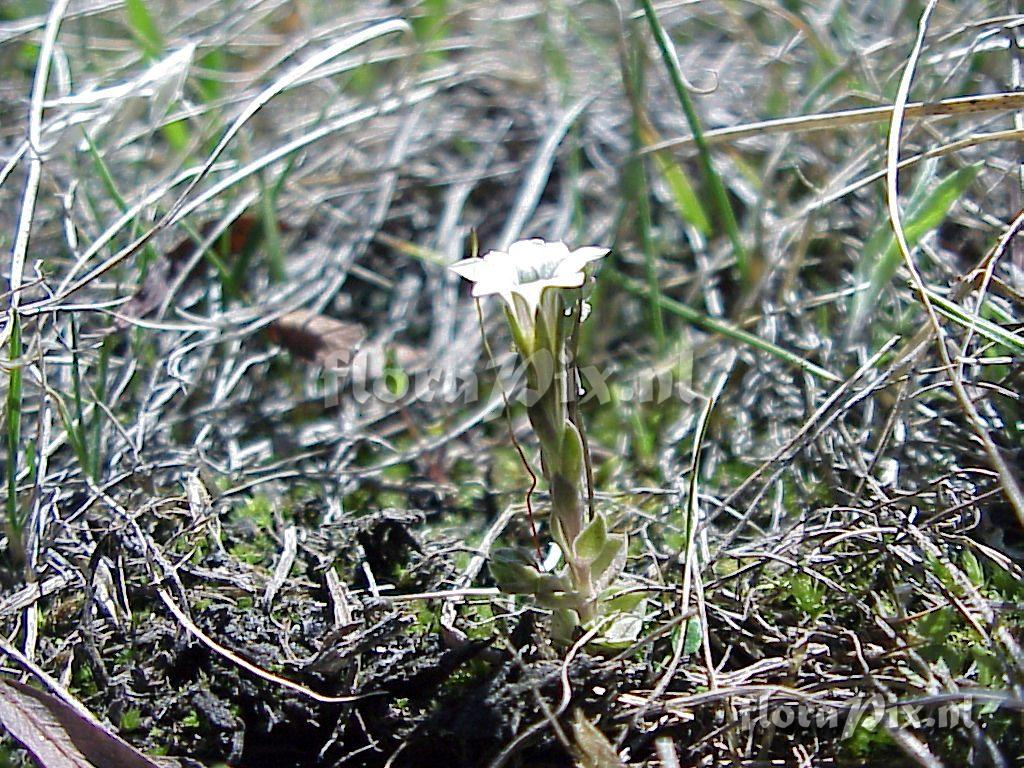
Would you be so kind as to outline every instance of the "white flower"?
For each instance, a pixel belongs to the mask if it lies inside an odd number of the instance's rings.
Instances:
[[[452,265],[451,270],[474,283],[473,296],[478,297],[497,294],[503,298],[515,316],[532,324],[544,290],[548,288],[577,288],[583,285],[585,278],[584,269],[587,264],[605,256],[610,249],[601,247],[589,246],[570,251],[562,241],[548,242],[538,238],[514,242],[507,251],[490,251],[482,258],[469,258]],[[521,317],[514,296],[520,296],[527,311],[527,317]]]

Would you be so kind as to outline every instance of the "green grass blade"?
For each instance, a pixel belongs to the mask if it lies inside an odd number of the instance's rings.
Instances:
[[[270,186],[261,172],[257,178],[261,190],[260,201],[260,215],[262,222],[263,245],[268,261],[268,268],[271,279],[275,282],[281,282],[285,280],[286,274],[285,260],[276,208],[276,192],[279,187],[276,185]]]
[[[938,313],[965,328],[973,330],[990,341],[1001,345],[1018,354],[1024,354],[1024,337],[986,319],[971,313],[959,305],[943,297],[931,290],[927,290],[928,298]]]
[[[632,60],[623,63],[624,69],[623,75],[632,96],[633,114],[632,146],[634,153],[625,170],[624,182],[627,199],[635,202],[635,223],[644,257],[648,288],[651,329],[660,353],[664,351],[666,342],[662,309],[657,297],[661,294],[657,272],[655,247],[652,235],[652,221],[647,171],[643,157],[638,152],[644,141],[645,118],[641,96],[643,92],[643,57],[639,36],[635,36]]]
[[[95,394],[96,405],[92,414],[91,435],[91,443],[86,448],[91,464],[91,476],[97,479],[100,475],[101,463],[102,424],[105,413],[99,404],[106,401],[110,354],[113,346],[113,336],[107,336],[101,344],[97,369],[97,384]]]
[[[10,544],[13,553],[15,548],[20,546],[22,523],[17,496],[17,480],[21,435],[23,374],[20,359],[23,353],[20,318],[15,311],[10,318],[11,328],[8,349],[8,359],[11,366],[8,372],[9,382],[6,405],[6,431],[8,448],[6,465],[7,475],[6,524],[12,538]]]
[[[832,382],[842,381],[838,376],[798,355],[728,323],[705,315],[689,307],[659,293],[656,299],[665,310],[706,331],[719,334],[738,342],[762,351],[799,368],[819,378]],[[642,295],[649,295],[649,287],[635,280],[626,277],[617,272],[613,279],[629,291]],[[612,273],[607,267],[602,270],[602,274]]]
[[[674,160],[668,151],[654,151],[652,155],[656,168],[668,187],[673,199],[673,204],[682,221],[693,226],[706,238],[712,231],[711,223],[697,193],[681,165]],[[649,123],[645,116],[638,116],[638,129],[643,146],[651,146],[660,143],[662,139]]]
[[[134,37],[146,55],[150,57],[157,57],[164,49],[164,41],[146,5],[145,0],[126,0],[126,9],[129,26]]]
[[[707,236],[711,234],[711,223],[696,193],[687,176],[680,166],[676,163],[664,152],[655,152],[654,157],[655,165],[668,187],[673,199],[674,206],[681,219],[695,227],[702,235]]]
[[[126,13],[132,36],[147,59],[156,60],[165,52],[166,46],[165,41],[147,7],[146,0],[126,0]],[[188,145],[191,134],[187,120],[178,120],[161,125],[160,133],[175,152],[182,152]]]
[[[657,46],[670,76],[673,86],[691,130],[702,168],[705,181],[709,188],[721,224],[725,229],[731,243],[738,270],[745,286],[749,287],[753,279],[752,269],[749,258],[742,244],[738,225],[722,179],[715,168],[708,144],[705,139],[699,118],[688,91],[672,41],[658,19],[651,0],[640,0]]]
[[[122,213],[128,210],[128,204],[119,191],[108,167],[88,131],[83,128],[81,134],[85,140],[89,155],[105,190],[118,207]]]
[[[929,190],[926,179],[918,185],[908,206],[904,229],[908,245],[913,248],[923,236],[941,224],[953,205],[975,179],[982,166],[978,164],[959,169],[950,174]],[[870,280],[866,290],[858,292],[854,298],[849,329],[851,334],[859,333],[872,310],[876,305],[883,289],[890,283],[903,260],[890,227],[887,221],[878,228],[868,241],[862,255],[860,273]]]
[[[109,197],[124,214],[129,208],[128,203],[120,192],[107,164],[87,131],[83,130],[82,135],[85,140],[89,155],[98,176]],[[147,243],[139,257],[139,282],[136,288],[141,288],[149,265],[155,262],[159,256],[152,243]],[[132,225],[132,238],[138,233],[139,224],[137,218]],[[93,209],[99,216],[99,209],[93,204]],[[73,335],[76,328],[73,326]]]
[[[81,433],[77,423],[68,410],[67,406],[57,394],[51,393],[53,400],[56,404],[58,413],[67,435],[68,442],[86,475],[90,472],[90,463],[87,449],[82,439]]]

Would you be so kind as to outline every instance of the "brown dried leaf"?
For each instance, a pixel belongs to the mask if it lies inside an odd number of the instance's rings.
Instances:
[[[267,329],[271,339],[299,358],[316,363],[328,369],[344,369],[350,364],[356,351],[367,334],[362,324],[342,321],[305,310],[298,310],[289,313],[272,323]]]
[[[39,768],[160,768],[157,764],[96,722],[86,718],[60,699],[19,682],[3,679],[0,683],[0,725],[29,752]]]
[[[583,714],[581,710],[577,710],[572,725],[577,755],[576,768],[626,768],[614,747],[604,734]]]

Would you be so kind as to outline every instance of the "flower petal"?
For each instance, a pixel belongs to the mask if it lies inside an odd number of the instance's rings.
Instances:
[[[499,282],[490,280],[486,280],[475,283],[472,290],[473,297],[480,297],[497,294],[502,294],[508,292],[508,286]]]
[[[515,289],[514,293],[522,298],[527,305],[531,321],[535,314],[540,303],[541,295],[546,287],[549,287],[546,283],[539,281],[538,281],[519,286]]]
[[[502,290],[508,290],[518,284],[517,273],[508,261],[505,254],[498,253],[496,258],[469,259],[459,262],[451,267],[457,273],[478,285],[484,284],[490,286],[495,286],[494,290],[487,289],[484,294],[475,293],[474,295],[484,295]]]
[[[585,278],[584,269],[586,264],[606,256],[610,249],[596,246],[588,246],[571,251],[564,242],[533,238],[512,243],[506,251],[495,250],[487,253],[481,258],[465,259],[451,266],[453,271],[474,283],[473,295],[477,297],[498,294],[518,313],[519,302],[513,302],[513,295],[519,296],[529,311],[531,320],[547,288],[577,288],[583,285]]]
[[[543,279],[552,275],[558,270],[558,266],[569,254],[567,246],[561,242],[548,242],[537,238],[528,240],[517,241],[509,247],[509,254],[511,263],[518,272],[520,284],[539,279]]]
[[[509,246],[508,254],[514,261],[525,260],[536,258],[539,253],[543,253],[549,244],[541,238],[533,238],[532,239],[520,240],[513,243]]]
[[[576,271],[553,275],[553,277],[538,282],[543,283],[545,287],[566,288],[576,288],[582,286],[585,280],[585,274],[581,271]]]
[[[573,259],[583,259],[585,264],[604,257],[610,252],[610,248],[595,246],[586,246],[573,250],[570,255]]]
[[[507,261],[511,258],[510,253],[499,250],[492,250],[484,254],[483,259],[481,260],[489,264],[495,264]]]
[[[470,281],[477,282],[485,278],[490,269],[489,265],[482,259],[478,258],[467,258],[453,264],[449,267],[453,272]]]
[[[577,249],[569,254],[567,258],[562,262],[558,271],[560,273],[580,271],[589,263],[605,256],[610,252],[610,249],[601,247],[591,246]]]

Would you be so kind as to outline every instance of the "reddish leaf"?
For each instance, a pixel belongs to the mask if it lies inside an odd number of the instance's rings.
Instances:
[[[98,722],[88,719],[60,699],[19,682],[3,679],[0,683],[0,725],[30,753],[40,768],[159,768],[158,765],[115,735],[104,729]]]
[[[267,330],[271,339],[299,358],[316,363],[328,369],[342,369],[350,364],[355,353],[366,334],[365,329],[361,324],[342,321],[305,310],[298,310],[287,314],[272,323]]]

